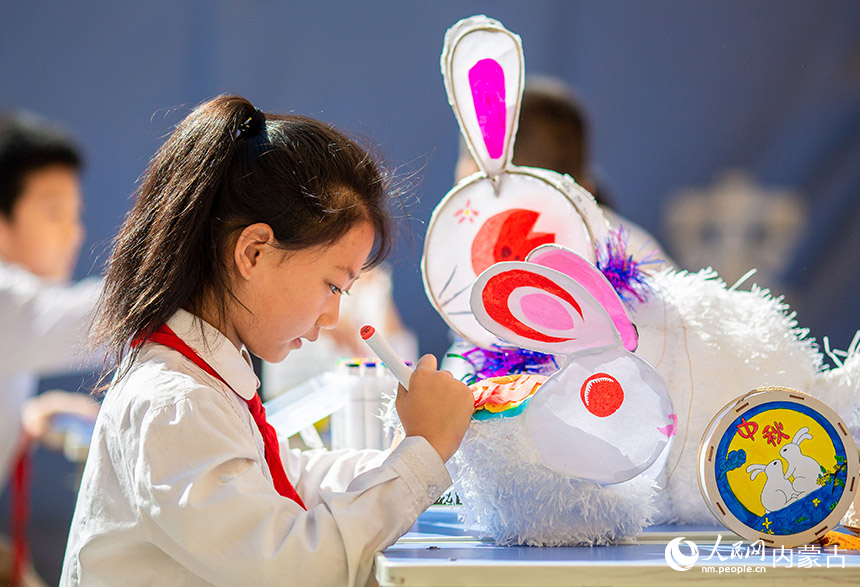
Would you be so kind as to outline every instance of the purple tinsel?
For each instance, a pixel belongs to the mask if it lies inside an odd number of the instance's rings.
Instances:
[[[554,356],[550,354],[546,354],[514,347],[502,347],[494,345],[489,349],[475,347],[459,355],[451,353],[447,356],[460,358],[469,363],[474,370],[474,374],[466,377],[463,381],[468,384],[494,377],[525,373],[532,374],[547,374],[555,371],[559,368]]]
[[[632,308],[634,299],[640,303],[644,303],[651,292],[648,276],[642,266],[659,264],[663,261],[654,258],[660,249],[653,251],[638,261],[634,259],[632,255],[627,253],[628,241],[628,232],[621,226],[616,230],[611,231],[608,235],[605,244],[595,246],[597,268],[602,272],[627,306]]]

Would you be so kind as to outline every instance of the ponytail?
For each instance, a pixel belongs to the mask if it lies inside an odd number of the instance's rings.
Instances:
[[[265,115],[239,96],[221,96],[197,107],[183,120],[152,159],[136,193],[136,201],[116,237],[94,326],[93,344],[109,350],[108,360],[120,364],[127,353],[133,359],[139,350],[130,341],[146,338],[182,307],[199,316],[204,305],[213,305],[223,320],[231,291],[228,265],[230,237],[244,227],[260,221],[269,224],[283,249],[298,249],[337,240],[359,221],[370,221],[376,232],[376,243],[369,265],[379,263],[391,247],[384,178],[376,162],[358,145],[334,129],[305,117]]]

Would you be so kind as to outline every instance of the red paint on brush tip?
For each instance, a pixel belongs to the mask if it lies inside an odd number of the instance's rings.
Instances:
[[[366,340],[374,334],[375,330],[372,326],[368,325],[364,325],[360,330],[360,334],[363,340]]]

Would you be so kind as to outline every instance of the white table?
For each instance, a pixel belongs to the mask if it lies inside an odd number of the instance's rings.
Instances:
[[[792,566],[785,560],[773,561],[780,550],[765,549],[763,562],[760,557],[732,558],[733,544],[742,539],[722,527],[661,526],[648,529],[638,540],[626,540],[612,546],[598,547],[500,547],[467,534],[457,520],[456,508],[435,506],[422,515],[410,531],[394,545],[376,556],[376,578],[381,587],[480,586],[504,587],[598,585],[745,585],[840,584],[860,585],[860,552],[837,551],[835,559],[831,548],[816,553],[808,551],[802,562],[812,561],[809,568],[799,566],[802,554],[798,548],[792,549]],[[688,571],[673,570],[666,562],[666,544],[678,536],[695,543],[699,549],[699,558]],[[752,571],[737,573],[731,567],[751,567]],[[683,554],[690,554],[690,549],[682,546]]]

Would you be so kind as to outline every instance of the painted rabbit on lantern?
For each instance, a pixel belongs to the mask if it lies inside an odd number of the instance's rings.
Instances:
[[[807,427],[802,427],[795,434],[791,442],[783,446],[780,450],[780,454],[788,464],[788,468],[785,474],[786,478],[793,478],[792,484],[793,488],[801,497],[819,488],[818,479],[822,471],[821,465],[813,458],[804,454],[799,443],[814,438]]]
[[[750,480],[755,480],[758,475],[764,473],[766,480],[760,498],[761,503],[767,513],[779,510],[794,502],[801,496],[792,486],[783,470],[783,465],[781,459],[775,459],[766,465],[762,464],[750,464],[745,471],[750,474]]]

